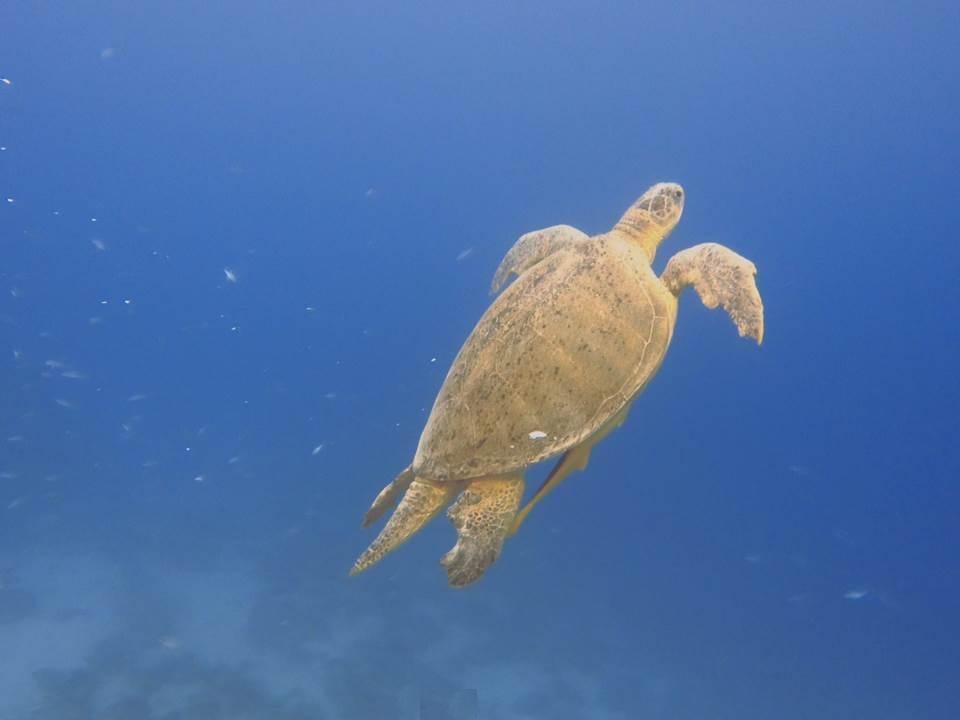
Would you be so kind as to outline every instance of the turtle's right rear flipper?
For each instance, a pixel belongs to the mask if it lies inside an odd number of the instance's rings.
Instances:
[[[405,470],[398,475],[394,480],[382,489],[363,518],[362,526],[367,527],[385,514],[390,508],[394,507],[410,485],[414,478],[412,470],[409,465]]]
[[[454,587],[464,587],[478,580],[498,557],[522,498],[524,487],[523,474],[477,479],[470,482],[457,501],[448,511],[448,517],[457,529],[458,537],[456,544],[443,558],[441,563],[447,570],[449,584]]]

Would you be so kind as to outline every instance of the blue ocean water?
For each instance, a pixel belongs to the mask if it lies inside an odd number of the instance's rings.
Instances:
[[[958,349],[960,186],[960,9],[947,2],[657,3],[118,3],[9,3],[0,8],[0,709],[0,720],[395,719],[439,720],[953,718],[960,712]],[[738,338],[729,320],[687,292],[667,361],[623,426],[595,451],[590,464],[540,505],[483,579],[465,590],[450,590],[438,561],[456,535],[442,516],[369,573],[348,579],[349,566],[375,535],[359,522],[379,489],[409,463],[436,392],[459,346],[489,303],[489,279],[520,234],[560,222],[604,233],[643,190],[658,180],[681,182],[688,193],[683,219],[656,258],[657,271],[676,250],[705,241],[721,242],[756,262],[768,329],[762,347]]]

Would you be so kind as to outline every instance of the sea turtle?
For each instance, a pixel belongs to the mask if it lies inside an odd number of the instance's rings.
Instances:
[[[451,585],[460,587],[476,581],[497,558],[506,538],[514,533],[532,508],[573,471],[585,468],[593,445],[624,422],[632,402],[659,369],[673,334],[680,292],[692,285],[707,308],[724,307],[742,335],[763,341],[763,309],[752,263],[724,246],[708,243],[683,250],[670,259],[659,279],[651,267],[658,244],[676,227],[684,205],[684,190],[675,183],[659,183],[650,188],[631,206],[610,232],[592,237],[566,224],[524,234],[505,256],[493,279],[491,292],[496,295],[513,275],[519,276],[488,308],[458,353],[437,396],[412,463],[379,493],[363,520],[366,527],[399,501],[399,505],[380,534],[354,564],[351,575],[366,570],[404,542],[452,502],[447,514],[459,533],[456,544],[442,559]],[[522,511],[525,468],[563,452],[562,458]]]

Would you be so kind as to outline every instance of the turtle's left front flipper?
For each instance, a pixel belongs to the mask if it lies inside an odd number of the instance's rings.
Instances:
[[[711,309],[721,306],[726,310],[737,327],[741,337],[749,336],[761,344],[764,332],[763,304],[755,281],[757,271],[754,264],[726,247],[713,243],[704,243],[682,251],[670,259],[660,279],[678,297],[686,287],[693,286],[704,304]]]
[[[513,275],[518,276],[553,253],[578,242],[589,239],[585,233],[569,225],[558,225],[527,233],[521,237],[508,252],[497,269],[490,290],[491,294],[497,294],[507,283]]]

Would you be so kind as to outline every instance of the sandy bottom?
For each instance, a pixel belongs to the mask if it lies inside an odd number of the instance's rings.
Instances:
[[[405,605],[382,587],[359,600],[353,587],[341,581],[294,590],[259,568],[229,560],[201,568],[159,563],[146,567],[94,553],[49,548],[0,556],[0,719],[197,720],[256,718],[279,720],[307,718],[461,720],[492,718],[592,717],[613,720],[627,716],[606,706],[601,668],[592,673],[571,660],[536,661],[536,648],[516,648],[458,618],[447,602],[405,597]]]

